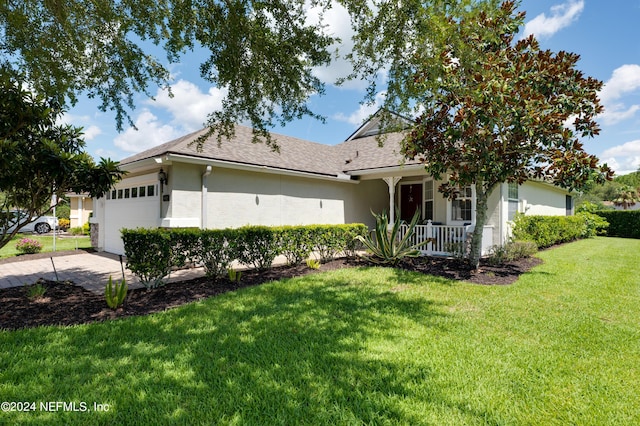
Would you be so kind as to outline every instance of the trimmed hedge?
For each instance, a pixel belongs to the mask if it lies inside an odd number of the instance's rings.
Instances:
[[[640,210],[635,210],[633,211],[597,211],[596,214],[606,220],[610,224],[607,232],[607,236],[640,239]]]
[[[283,254],[287,259],[288,263],[293,265],[302,263],[315,251],[322,261],[328,261],[342,253],[350,257],[355,256],[355,251],[360,249],[355,236],[367,234],[367,227],[362,224],[348,224],[346,225],[318,225],[271,227],[261,226],[247,226],[235,229],[186,229],[182,228],[160,229],[125,229],[121,231],[127,259],[127,267],[135,274],[147,288],[153,288],[163,285],[163,280],[169,273],[172,268],[182,268],[195,265],[202,265],[207,276],[214,278],[224,275],[234,260],[246,266],[262,270],[270,268],[276,256]]]
[[[557,244],[595,236],[609,225],[599,217],[590,213],[579,213],[574,216],[527,216],[519,213],[514,220],[513,235],[514,240],[532,241],[536,243],[539,248],[545,248]]]

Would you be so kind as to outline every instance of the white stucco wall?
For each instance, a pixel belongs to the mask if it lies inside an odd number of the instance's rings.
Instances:
[[[521,205],[519,211],[523,212],[528,215],[538,215],[561,216],[566,215],[566,199],[567,191],[543,183],[532,181],[528,181],[519,187],[519,197]]]
[[[213,228],[236,227],[247,225],[265,225],[270,226],[308,224],[336,224],[358,222],[370,223],[372,219],[369,208],[379,212],[388,201],[386,187],[383,182],[369,182],[351,183],[246,171],[222,168],[214,168],[207,180],[208,193],[207,198],[207,227]]]

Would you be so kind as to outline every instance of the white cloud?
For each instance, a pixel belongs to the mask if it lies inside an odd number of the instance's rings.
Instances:
[[[355,126],[359,126],[363,124],[365,120],[369,118],[373,114],[382,106],[386,92],[383,91],[376,94],[375,101],[373,104],[361,104],[358,109],[349,115],[341,113],[334,114],[332,117],[336,120],[349,123]]]
[[[576,20],[577,20],[584,8],[584,0],[571,0],[562,4],[552,6],[550,17],[543,13],[539,15],[527,22],[524,29],[523,38],[533,34],[538,38],[547,38],[553,36],[555,33],[568,26]]]
[[[615,170],[617,175],[623,175],[637,170],[640,166],[640,140],[635,140],[605,150],[600,156],[601,161],[608,164],[611,168]]]
[[[640,65],[634,64],[628,64],[621,66],[613,71],[611,78],[605,83],[602,90],[600,91],[599,96],[605,109],[604,113],[600,115],[600,119],[606,124],[611,125],[634,117],[639,109],[640,111],[640,105],[632,105],[628,106],[619,99],[640,89]]]
[[[83,129],[84,134],[83,136],[85,141],[89,141],[94,139],[98,135],[102,134],[102,130],[97,126],[96,125],[92,125],[88,127]]]
[[[170,125],[161,123],[155,115],[148,110],[144,109],[136,119],[135,124],[138,130],[137,131],[133,128],[129,128],[114,139],[114,145],[124,151],[129,152],[136,153],[153,147],[176,138],[183,134],[174,127]]]
[[[340,78],[347,77],[352,71],[351,63],[344,57],[353,50],[353,42],[352,38],[354,34],[351,24],[351,20],[349,14],[346,9],[335,1],[332,1],[328,10],[321,14],[320,7],[307,8],[307,23],[311,25],[320,23],[325,26],[324,33],[330,36],[339,38],[341,41],[332,45],[328,50],[337,52],[337,57],[334,57],[330,65],[322,67],[316,67],[313,74],[326,84],[333,84]],[[352,80],[344,83],[341,87],[348,89],[362,89],[366,88],[366,82],[358,80]]]
[[[203,93],[197,85],[185,80],[180,80],[170,86],[174,96],[170,97],[168,91],[159,89],[155,97],[156,101],[148,101],[149,105],[162,108],[166,110],[173,116],[172,123],[188,132],[194,131],[203,127],[209,113],[222,109],[222,101],[226,95],[226,91],[212,86],[207,93]]]

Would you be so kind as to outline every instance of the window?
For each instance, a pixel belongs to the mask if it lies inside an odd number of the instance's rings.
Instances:
[[[424,215],[424,220],[434,220],[434,184],[433,180],[425,181],[424,188],[424,209],[423,207]]]
[[[518,183],[514,182],[508,184],[508,220],[513,221],[518,210],[519,198],[519,194],[518,190],[519,188]]]
[[[133,187],[132,189],[131,187],[131,198],[137,198],[138,194],[138,189],[137,187]]]
[[[131,189],[128,188],[124,189],[124,198],[130,198],[130,190]]]
[[[155,185],[148,185],[147,188],[147,196],[151,197],[154,196]]]
[[[139,186],[139,197],[145,197],[146,192],[146,188],[145,186],[141,186],[140,188]]]
[[[472,190],[471,186],[467,186],[467,187],[459,189],[455,199],[451,203],[451,220],[456,221],[470,222],[472,219]]]
[[[116,196],[117,192],[115,189],[111,191],[111,199],[116,199]]]
[[[117,192],[117,197],[118,199],[122,199],[123,197],[123,189],[118,189]]]

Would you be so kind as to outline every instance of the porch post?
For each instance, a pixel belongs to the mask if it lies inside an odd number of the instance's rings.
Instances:
[[[395,194],[395,188],[397,184],[401,179],[401,177],[386,177],[382,179],[388,184],[389,190],[389,218],[390,222],[389,225],[395,223],[395,208],[394,204]]]

